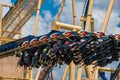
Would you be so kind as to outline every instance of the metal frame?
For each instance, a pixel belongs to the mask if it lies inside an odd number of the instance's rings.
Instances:
[[[106,15],[104,19],[104,21],[102,26],[102,30],[100,31],[105,32],[106,32],[108,21],[109,23],[110,15],[111,15],[114,4],[115,0],[110,0],[110,1]]]

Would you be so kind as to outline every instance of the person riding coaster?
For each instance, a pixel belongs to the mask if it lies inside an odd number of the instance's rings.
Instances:
[[[119,52],[119,56],[120,54],[120,34],[115,34],[115,37],[117,41],[117,49]]]
[[[49,52],[51,48],[52,48],[55,43],[57,43],[58,40],[56,39],[58,38],[60,34],[58,33],[54,33],[50,35],[50,37],[47,42],[47,46],[44,48],[42,53],[40,57],[42,57],[40,59],[44,67],[45,66],[46,66],[52,62],[54,61],[51,61],[51,57],[52,53],[50,55],[50,52]],[[54,63],[53,62],[53,64],[54,64]]]
[[[76,42],[76,48],[75,46],[76,50],[74,51],[76,51],[73,55],[73,61],[76,65],[80,64],[84,61],[84,57],[85,59],[88,55],[92,54],[90,47],[89,48],[90,44],[89,46],[90,42],[91,42],[96,39],[96,36],[92,34],[87,32],[88,31],[81,31],[79,34],[79,36],[82,38],[80,40]]]
[[[117,58],[118,54],[117,47],[115,37],[114,35],[110,35],[108,36],[100,38],[103,40],[100,40],[98,39],[95,53],[96,53],[96,58],[97,61],[96,62],[97,66],[102,66],[100,67],[105,66],[113,61],[117,61],[119,59]],[[94,62],[95,60],[96,59],[93,60]],[[103,60],[104,62],[102,62]],[[103,63],[103,65],[101,64]]]
[[[63,35],[63,39],[61,39],[61,41],[62,43],[57,44],[57,46],[58,52],[57,57],[67,64],[71,64],[69,63],[71,62],[73,58],[72,57],[72,51],[71,50],[74,45],[72,45],[75,41],[79,39],[79,37],[78,37],[76,32],[72,32],[70,31],[68,32],[64,32]]]
[[[69,56],[71,54],[69,53],[70,50],[69,50],[69,46],[68,46],[72,40],[69,39],[70,36],[72,35],[72,32],[65,32],[62,34],[63,35],[58,38],[58,42],[57,43],[53,45],[53,47],[49,50],[49,54],[51,54],[52,53],[52,55],[51,55],[52,57],[51,58],[54,59],[56,57],[56,62],[58,62],[59,64],[62,64],[62,62],[64,62],[68,64],[71,62],[71,60],[69,60],[70,58],[69,58],[70,56]],[[69,54],[68,53],[69,53]],[[54,55],[53,55],[54,54]],[[69,57],[68,57],[69,56]]]
[[[99,32],[98,34],[97,32],[98,37],[97,41],[94,41],[95,44],[93,50],[94,48],[93,54],[94,55],[90,57],[90,55],[88,59],[87,57],[87,60],[84,62],[89,61],[91,61],[90,65],[91,64],[93,64],[91,63],[97,60],[96,64],[97,62],[98,64],[100,60],[101,61],[107,57],[113,56],[112,57],[112,58],[110,59],[115,60],[114,55],[117,54],[116,47],[115,49],[116,45],[116,44],[114,36],[108,36],[108,37],[103,34],[104,33]],[[105,64],[104,62],[103,67]],[[93,46],[92,44],[91,46]],[[100,66],[102,66],[101,64]],[[106,64],[107,66],[107,63]]]
[[[45,35],[39,37],[39,46],[31,47],[29,47],[28,46],[28,43],[24,44],[24,47],[27,47],[29,48],[27,48],[22,51],[22,56],[20,61],[21,61],[20,65],[30,67],[28,66],[37,67],[41,66],[43,67],[47,66],[51,64],[54,66],[58,64],[61,65],[65,63],[68,64],[73,60],[73,61],[76,65],[84,63],[84,64],[89,65],[94,63],[92,62],[96,62],[95,65],[99,66],[104,66],[108,64],[113,61],[117,60],[118,58],[118,51],[120,46],[119,43],[119,37],[115,35],[106,36],[104,33],[99,32],[95,34],[96,33],[91,33],[84,31],[79,32],[81,33],[74,32],[68,31],[70,32],[51,32]],[[36,40],[34,38],[30,43],[34,45],[36,44]],[[103,65],[100,63],[104,60]],[[111,61],[108,61],[109,60]]]

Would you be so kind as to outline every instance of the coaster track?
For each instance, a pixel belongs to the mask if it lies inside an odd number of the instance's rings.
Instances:
[[[3,29],[2,36],[12,38],[18,33],[20,33],[20,31],[19,31],[24,25],[33,15],[36,10],[37,10],[37,6],[38,0],[17,0],[17,1],[13,7],[11,8],[10,9],[6,15],[4,16],[3,21]],[[10,33],[11,32],[13,33]]]

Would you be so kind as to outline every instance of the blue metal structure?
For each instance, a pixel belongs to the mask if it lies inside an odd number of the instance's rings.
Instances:
[[[102,79],[103,80],[108,80],[105,75],[105,72],[103,72],[99,71],[98,73],[99,75]]]
[[[84,14],[84,16],[87,16],[88,13],[89,3],[91,1],[87,0],[86,3]],[[84,21],[84,25],[82,26],[84,26],[83,30],[85,30],[86,22],[87,21]]]
[[[115,72],[111,74],[110,80],[115,80],[120,71],[120,61],[118,65],[118,66],[115,71]]]
[[[5,44],[0,46],[0,54],[2,52],[6,52],[6,51],[14,49],[20,47],[22,44],[23,43],[26,41],[30,42],[34,37],[35,39],[35,36],[29,35],[29,36],[19,39],[15,41],[9,42],[11,43],[7,43]]]

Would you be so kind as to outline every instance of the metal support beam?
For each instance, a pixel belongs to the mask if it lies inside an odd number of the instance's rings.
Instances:
[[[72,62],[74,61],[72,61],[69,66],[69,80],[75,80],[75,64]],[[76,13],[75,4],[74,0],[72,0],[72,6],[73,18],[73,24],[76,25]],[[74,25],[73,31],[77,31],[76,27]]]
[[[40,76],[40,73],[42,69],[42,67],[39,67],[35,80],[38,80]]]
[[[86,29],[84,30],[89,31],[90,29],[91,20],[92,16],[92,12],[94,3],[94,0],[90,0],[88,12],[87,17],[86,25]]]
[[[72,62],[74,61],[72,61],[69,66],[69,80],[75,80],[75,64]]]
[[[81,27],[80,26],[70,25],[72,24],[67,24],[55,21],[53,21],[52,24],[52,29],[57,29],[55,30],[59,29],[57,30],[62,29],[70,30],[73,31],[71,30],[76,29],[76,31],[80,31],[81,29]]]
[[[6,30],[2,30],[2,32],[5,32],[13,34],[20,34],[20,32],[16,32],[12,31],[13,32]]]
[[[92,13],[94,2],[94,0],[90,0],[88,11],[87,17],[85,30],[88,31],[90,31],[90,26],[92,17]],[[92,69],[91,65],[87,66],[85,65],[86,74],[87,78],[93,79],[91,78],[93,78],[92,75],[92,71],[91,73]]]
[[[120,80],[120,72],[117,77],[117,80]]]
[[[107,28],[107,25],[109,21],[110,17],[114,4],[114,1],[116,0],[110,0],[109,6],[106,14],[102,28],[102,32],[105,32]]]
[[[8,78],[0,77],[0,80],[27,80],[29,79],[25,79],[17,78]]]
[[[75,2],[76,1],[72,0],[72,6],[73,18],[73,24],[76,25],[76,11],[75,6]]]
[[[66,77],[69,69],[69,65],[66,65],[63,76],[62,75],[62,80],[66,80]]]
[[[38,0],[37,10],[35,23],[34,26],[34,30],[33,35],[36,35],[37,33],[38,23],[39,19],[40,9],[42,2],[42,0]],[[28,71],[30,72],[26,74],[31,76],[28,78],[31,80],[33,80],[33,75],[34,69],[32,67],[32,70]],[[41,73],[36,74],[39,75]],[[41,71],[41,68],[40,69]]]
[[[38,0],[38,4],[37,9],[36,18],[34,26],[34,30],[33,35],[36,35],[37,34],[38,24],[40,11],[41,5],[43,0]],[[39,79],[41,70],[42,69],[41,66],[38,70],[37,74],[36,79],[37,80]],[[33,74],[33,70],[31,71],[32,73]],[[32,76],[33,76],[34,75],[32,75]],[[32,79],[33,79],[33,78],[32,77]]]
[[[96,80],[98,80],[98,75],[99,77],[98,72],[98,67],[96,67],[93,71],[93,78]]]
[[[87,21],[87,17],[86,16],[82,16],[80,20],[80,21],[79,25],[82,26],[83,22],[86,21]],[[91,31],[94,32],[94,18],[91,18]],[[82,28],[81,27],[81,29],[82,29]]]
[[[0,3],[0,38],[2,34],[2,5]],[[1,44],[1,38],[0,40],[0,46]]]
[[[115,70],[111,68],[101,67],[97,68],[103,72],[107,72],[106,71],[113,73]]]
[[[39,19],[40,9],[42,2],[42,0],[38,0],[38,4],[37,11],[36,18],[34,26],[34,30],[33,34],[36,35],[37,33],[38,23]]]
[[[57,14],[55,21],[59,21],[60,19],[61,14],[63,10],[63,8],[65,4],[65,0],[62,0],[61,6]]]
[[[16,24],[16,27],[12,30],[13,32],[18,31],[22,28],[24,24],[28,21],[34,12],[35,11],[34,8],[36,6],[37,2],[36,1],[32,7],[31,7],[27,13],[28,13],[30,14],[25,14],[23,18],[20,20],[18,24]],[[7,37],[14,37],[16,35],[14,34],[11,34],[7,35]],[[19,26],[19,27],[18,28],[18,26]]]
[[[79,67],[78,65],[78,70],[77,79],[75,80],[81,80],[82,74],[82,67]]]
[[[92,23],[91,21],[91,31],[94,32],[95,31],[94,28],[94,19]]]
[[[32,80],[31,77],[31,70],[27,69],[27,71],[25,79]]]
[[[4,22],[3,26],[5,26],[9,20],[10,19],[11,19],[13,15],[16,15],[14,14],[16,10],[19,10],[24,1],[25,0],[21,0],[18,4],[17,3],[15,7],[12,8],[15,9],[11,11],[8,13],[12,15],[8,15],[7,14],[6,18],[2,21]],[[7,26],[5,29],[7,29],[9,27]],[[7,16],[8,16],[10,17],[7,18]],[[16,16],[15,18],[17,18]]]
[[[86,77],[92,79],[93,78],[92,75],[92,69],[91,65],[87,66],[85,65]]]
[[[17,39],[9,38],[0,37],[0,40],[6,42],[10,42],[15,40]]]
[[[15,7],[13,5],[7,4],[1,4],[2,6],[12,8],[10,7]]]
[[[82,16],[80,20],[81,21],[86,21],[87,19],[87,17],[86,16]],[[91,23],[94,22],[94,18],[91,18]]]

